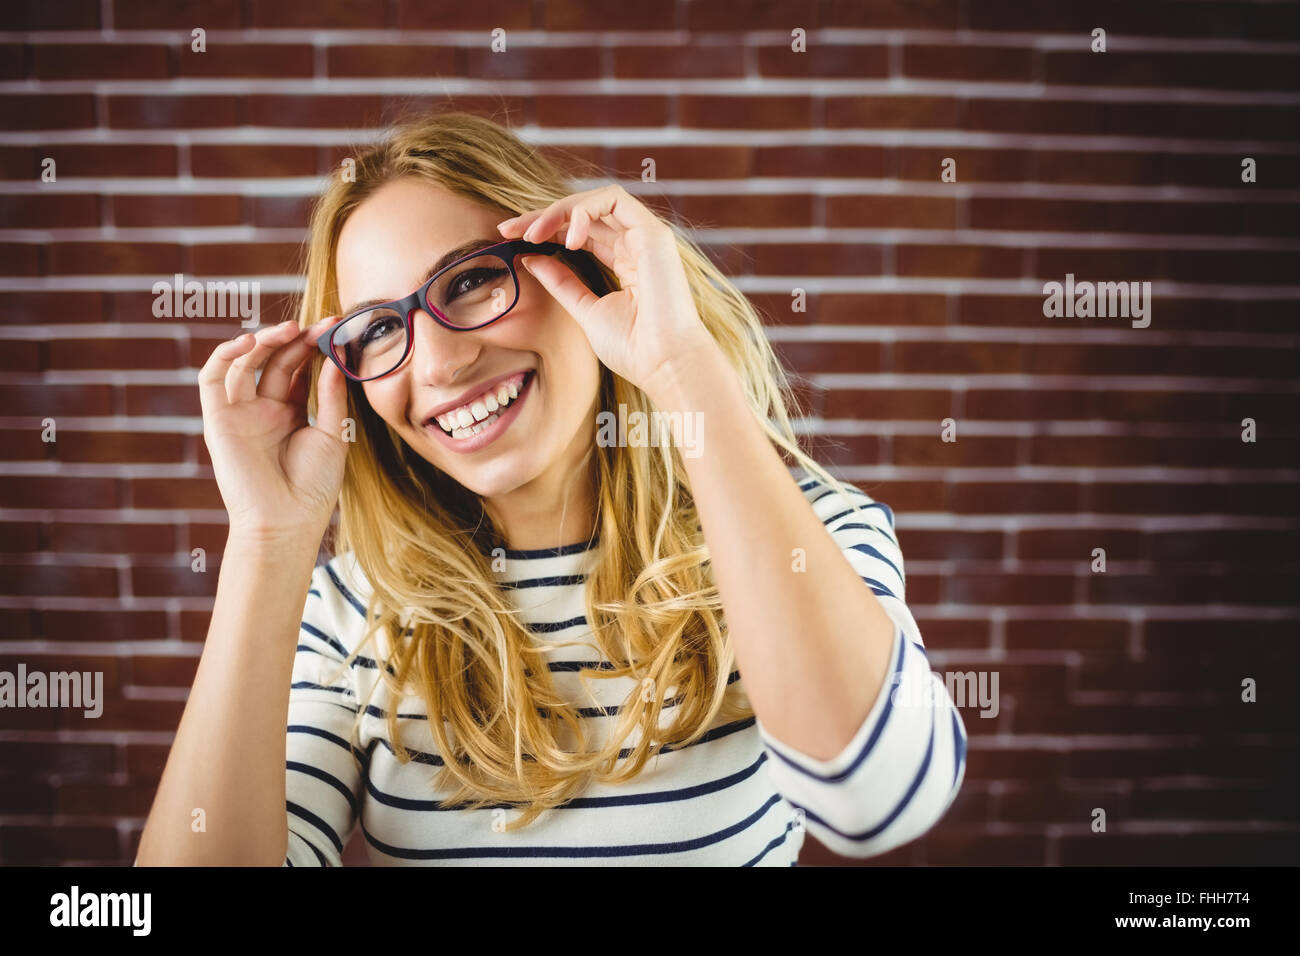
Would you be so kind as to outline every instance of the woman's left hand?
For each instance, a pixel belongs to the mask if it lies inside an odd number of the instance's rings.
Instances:
[[[596,296],[564,262],[553,256],[535,255],[521,258],[523,264],[582,327],[595,354],[605,365],[655,399],[687,362],[697,360],[700,352],[718,348],[698,315],[672,229],[619,184],[567,195],[544,209],[528,211],[497,226],[505,238],[522,236],[532,242],[561,241],[570,249],[585,249],[593,253],[616,274],[622,289],[603,296]]]

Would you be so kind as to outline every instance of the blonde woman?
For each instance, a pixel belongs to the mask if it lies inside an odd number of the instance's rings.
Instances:
[[[313,212],[300,318],[219,345],[199,373],[205,436],[230,522],[206,648],[137,853],[137,863],[335,865],[359,823],[373,864],[795,865],[806,830],[839,854],[872,857],[924,834],[947,812],[965,776],[965,730],[904,601],[904,567],[889,507],[830,476],[800,449],[790,422],[790,390],[753,307],[689,240],[618,185],[574,192],[559,171],[499,124],[451,111],[403,124],[331,182]],[[333,560],[314,567],[337,504]]]

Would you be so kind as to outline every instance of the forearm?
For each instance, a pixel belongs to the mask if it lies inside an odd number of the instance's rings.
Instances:
[[[738,378],[719,351],[704,349],[660,377],[650,398],[660,410],[700,416],[701,426],[696,457],[683,456],[736,655],[751,704],[765,727],[777,740],[821,761],[834,757],[847,746],[868,715],[888,676],[895,625],[817,516],[748,407]],[[795,571],[795,549],[802,549],[805,571]]]
[[[277,865],[283,861],[288,835],[285,802],[286,723],[296,637],[319,542],[277,546],[247,542],[232,536],[224,552],[209,630],[197,672],[141,841],[136,862],[141,865],[193,865],[258,864]],[[195,832],[196,809],[203,810],[204,830]]]

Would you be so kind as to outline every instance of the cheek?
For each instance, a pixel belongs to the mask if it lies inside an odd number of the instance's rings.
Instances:
[[[382,380],[376,383],[368,383],[364,385],[366,399],[372,409],[380,418],[399,431],[408,428],[409,424],[405,418],[405,392],[400,386],[400,382],[395,380]],[[399,378],[395,375],[392,379]]]

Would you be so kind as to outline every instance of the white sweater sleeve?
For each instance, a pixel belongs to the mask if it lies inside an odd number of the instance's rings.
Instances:
[[[286,806],[289,834],[285,866],[342,866],[342,851],[356,824],[362,781],[362,756],[350,742],[358,705],[352,670],[345,662],[348,652],[337,636],[335,621],[344,620],[343,613],[357,613],[345,606],[350,594],[334,576],[334,568],[323,565],[315,570],[307,597],[292,674],[287,732],[286,763]]]
[[[905,570],[889,507],[852,488],[846,497],[812,479],[801,484],[818,514],[867,587],[871,588],[895,625],[889,676],[867,717],[852,740],[836,757],[821,761],[777,741],[756,721],[768,758],[766,763],[776,788],[794,806],[807,831],[835,853],[852,857],[877,856],[919,837],[940,821],[956,797],[965,773],[966,734],[963,723],[940,675],[932,672],[919,630],[904,600]]]

